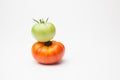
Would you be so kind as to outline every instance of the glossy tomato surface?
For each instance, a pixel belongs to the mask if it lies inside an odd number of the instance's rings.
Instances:
[[[53,24],[49,22],[41,21],[41,19],[39,23],[37,20],[37,23],[32,26],[32,31],[31,29],[32,34],[36,40],[40,41],[41,42],[46,42],[50,40],[55,36],[56,30],[54,24]]]
[[[32,49],[32,54],[35,60],[40,63],[45,64],[54,64],[59,62],[62,58],[64,54],[65,48],[63,44],[59,42],[53,41],[51,41],[51,44],[47,44],[43,42],[37,42],[33,44]]]

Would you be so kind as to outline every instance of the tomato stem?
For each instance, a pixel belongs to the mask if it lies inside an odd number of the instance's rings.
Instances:
[[[52,41],[47,41],[49,42],[44,42],[45,47],[46,46],[48,46],[52,45]]]
[[[49,18],[47,18],[46,21],[47,22]]]
[[[35,19],[32,19],[36,22],[38,23],[40,22]]]
[[[47,22],[49,18],[45,19],[47,20],[45,22],[43,18],[38,21],[36,19],[32,19],[39,24],[39,23],[43,23]]]
[[[38,20],[41,22],[39,23],[44,23],[44,20],[42,19]]]

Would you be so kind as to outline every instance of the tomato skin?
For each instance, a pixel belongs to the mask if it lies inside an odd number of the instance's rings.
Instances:
[[[44,22],[46,23],[38,23],[34,25],[33,25],[31,30],[32,34],[36,40],[40,41],[41,42],[46,42],[50,40],[54,37],[56,33],[56,29],[54,25],[55,24],[53,24],[49,22]]]
[[[37,42],[33,44],[32,49],[32,54],[35,60],[40,63],[45,64],[54,64],[59,62],[62,58],[64,54],[65,48],[63,44],[59,42],[53,41],[52,40],[52,45],[48,46],[47,46],[42,42]]]

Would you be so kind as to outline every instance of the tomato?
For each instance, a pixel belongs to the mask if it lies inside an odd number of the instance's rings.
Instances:
[[[53,24],[49,22],[48,23],[46,19],[46,23],[43,19],[38,20],[40,21],[35,20],[33,20],[37,22],[37,23],[33,25],[32,30],[31,31],[36,40],[40,41],[41,42],[46,42],[50,40],[55,36],[56,30],[54,24]]]
[[[45,64],[54,64],[60,62],[60,61],[62,58],[64,54],[65,48],[63,44],[59,42],[55,41],[41,42],[37,41],[39,42],[34,43],[32,47],[32,54],[35,60],[40,63]]]

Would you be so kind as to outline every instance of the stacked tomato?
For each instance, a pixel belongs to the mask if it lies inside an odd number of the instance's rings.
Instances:
[[[47,18],[45,22],[43,19],[38,20],[40,21],[35,20],[33,20],[37,22],[37,23],[33,25],[32,30],[32,34],[37,41],[37,42],[34,43],[32,47],[32,54],[35,60],[40,63],[45,64],[54,64],[60,62],[64,54],[65,48],[63,44],[59,42],[51,40],[55,36],[56,30],[56,29],[53,23],[47,21],[49,20]]]

